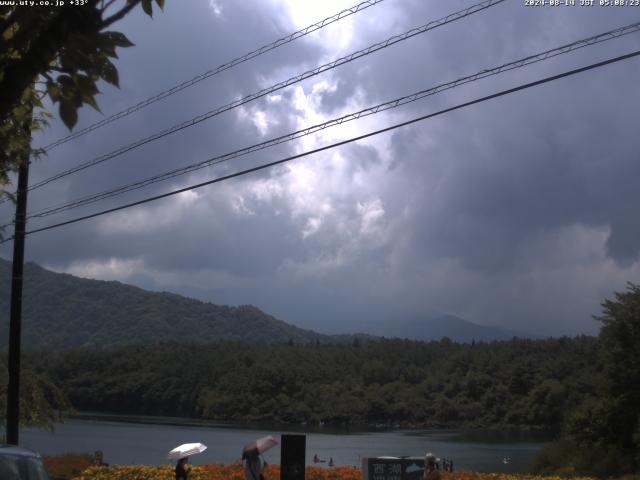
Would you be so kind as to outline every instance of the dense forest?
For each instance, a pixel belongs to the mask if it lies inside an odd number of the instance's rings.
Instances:
[[[593,393],[597,339],[585,336],[572,339],[518,340],[486,343],[458,344],[446,339],[428,343],[402,340],[356,341],[348,345],[303,344],[257,345],[223,342],[206,345],[169,343],[157,346],[133,346],[104,349],[78,349],[65,352],[29,355],[24,362],[57,384],[77,409],[135,414],[187,416],[222,420],[386,424],[415,425],[503,425],[558,426],[565,414]]]

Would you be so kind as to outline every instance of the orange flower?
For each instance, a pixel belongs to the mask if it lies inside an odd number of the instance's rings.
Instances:
[[[67,454],[55,456],[44,456],[43,461],[47,470],[52,478],[70,478],[75,475],[79,474],[93,464],[93,456],[89,454],[67,453]]]
[[[45,461],[53,477],[77,480],[174,480],[174,466],[89,466],[92,459],[90,455],[67,454],[55,457],[46,457]],[[244,470],[241,462],[231,464],[219,464],[197,465],[192,467],[190,480],[244,480]],[[456,472],[441,472],[443,480],[563,480],[559,477],[518,474],[483,473],[464,471]],[[305,480],[362,480],[362,472],[358,469],[347,466],[328,468],[309,466],[305,472]],[[280,465],[269,464],[263,471],[266,480],[280,480]],[[620,480],[640,480],[639,474],[622,477]],[[594,480],[589,478],[575,478],[571,480]]]

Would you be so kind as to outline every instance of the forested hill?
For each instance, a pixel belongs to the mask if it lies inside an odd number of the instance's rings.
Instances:
[[[275,318],[251,305],[235,307],[217,305],[166,292],[151,292],[115,281],[90,280],[47,270],[33,263],[26,263],[23,302],[23,346],[26,350],[43,349],[65,349],[83,346],[97,346],[102,347],[133,344],[151,344],[170,341],[204,343],[222,339],[260,343],[281,343],[291,341],[295,343],[350,343],[354,338],[365,339],[374,335],[422,340],[437,340],[446,337],[459,342],[502,340],[524,335],[496,327],[481,326],[450,315],[438,315],[430,317],[409,319],[397,318],[377,324],[368,324],[366,333],[327,335],[297,327]],[[0,258],[0,352],[7,344],[11,270],[11,263]]]
[[[25,268],[25,286],[23,294],[23,348],[27,350],[40,349],[64,349],[82,346],[107,346],[133,344],[150,344],[169,341],[202,343],[222,339],[267,343],[328,341],[329,337],[309,330],[303,330],[279,320],[252,306],[228,307],[203,302],[174,294],[151,292],[121,283],[85,279],[49,271],[33,263],[26,263]],[[0,258],[0,345],[7,345],[11,271],[11,263]]]
[[[133,346],[108,349],[86,349],[25,356],[24,364],[44,374],[65,392],[76,409],[127,414],[182,416],[223,420],[298,422],[336,424],[349,423],[419,425],[525,425],[558,427],[568,412],[592,396],[597,382],[597,338],[580,337],[575,339],[519,340],[485,343],[460,344],[445,340],[430,343],[401,340],[355,341],[349,344],[309,344],[253,345],[225,342],[203,345],[168,344],[152,346]]]

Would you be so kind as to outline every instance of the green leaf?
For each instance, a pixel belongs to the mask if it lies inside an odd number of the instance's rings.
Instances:
[[[100,74],[103,79],[107,82],[119,88],[119,79],[118,72],[115,66],[111,62],[107,61],[102,65],[102,68]]]
[[[77,110],[69,100],[63,99],[60,103],[59,113],[61,118],[67,127],[72,130],[76,123],[78,118],[77,114]]]
[[[77,87],[80,93],[84,95],[88,95],[92,96],[100,92],[99,91],[95,84],[93,79],[85,75],[77,75],[75,79]]]
[[[101,113],[102,113],[94,97],[92,96],[83,96],[83,101],[88,104],[97,111]]]
[[[69,100],[77,110],[78,109],[84,104],[83,97],[77,90],[75,91],[74,91],[72,96],[69,99]]]
[[[141,0],[141,4],[143,9],[145,13],[151,17],[152,17],[152,0]]]
[[[46,86],[48,94],[51,99],[53,103],[55,103],[59,100],[61,95],[61,91],[58,85],[52,82],[47,82]]]
[[[18,104],[17,106],[13,108],[11,113],[13,117],[20,120],[21,121],[24,117],[25,118],[27,114],[30,110],[26,105],[22,104]]]
[[[61,52],[59,57],[60,59],[60,65],[62,68],[74,71],[80,69],[86,69],[91,63],[90,59],[84,52],[77,48],[69,47],[65,47]]]
[[[118,56],[116,52],[116,46],[110,43],[103,42],[101,45],[100,50],[101,54],[103,54],[109,57],[114,58],[118,58]]]
[[[108,31],[101,33],[102,37],[117,47],[121,47],[125,48],[135,46],[123,33],[119,32]]]
[[[43,105],[41,101],[38,97],[34,97],[33,102],[33,107],[36,108],[43,108]]]
[[[9,41],[13,37],[17,30],[16,27],[15,22],[11,25],[6,27],[2,35],[2,36],[5,41]]]
[[[164,8],[165,0],[156,0],[156,3],[160,9],[162,9]]]
[[[69,75],[59,75],[57,79],[57,82],[61,85],[63,90],[74,87],[75,83]]]

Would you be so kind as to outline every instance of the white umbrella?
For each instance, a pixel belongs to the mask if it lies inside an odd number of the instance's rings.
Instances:
[[[175,448],[168,453],[168,459],[177,459],[200,453],[207,449],[207,446],[201,443],[189,443],[187,444],[183,444]]]

